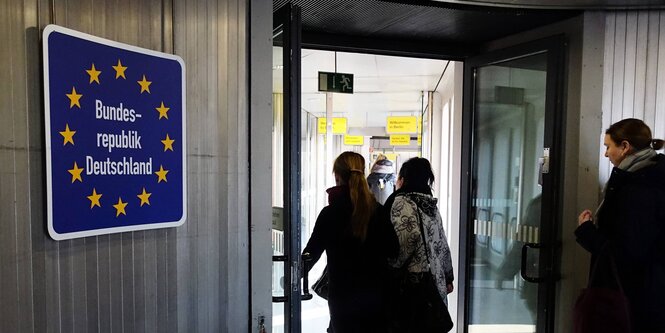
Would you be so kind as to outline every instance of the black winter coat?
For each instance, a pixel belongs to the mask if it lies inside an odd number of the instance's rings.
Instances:
[[[622,286],[630,303],[633,332],[665,332],[665,321],[662,317],[665,312],[665,156],[660,154],[653,158],[656,164],[633,172],[627,172],[614,167],[607,185],[604,202],[597,215],[598,223],[597,228],[592,222],[588,221],[579,226],[575,232],[578,243],[592,254],[591,268],[598,261],[596,278],[589,282],[591,286],[617,287],[612,278],[612,268],[608,253],[613,253]]]
[[[382,211],[378,204],[369,225],[365,242],[353,236],[351,229],[351,220],[352,206],[348,188],[344,186],[329,189],[329,205],[323,208],[318,217],[312,234],[303,252],[309,252],[313,258],[311,266],[319,259],[323,251],[326,250],[329,282],[329,297],[328,301],[331,317],[331,322],[335,333],[360,332],[385,332],[387,323],[386,316],[387,298],[389,294],[387,257],[396,255],[399,246],[392,226],[379,216]]]

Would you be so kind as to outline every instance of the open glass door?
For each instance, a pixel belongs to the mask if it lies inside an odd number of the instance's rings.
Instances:
[[[557,273],[558,206],[561,182],[560,171],[562,153],[560,147],[561,110],[556,100],[561,88],[562,38],[555,37],[469,59],[465,64],[464,144],[462,210],[462,271],[458,280],[463,291],[460,304],[466,309],[458,320],[465,323],[465,332],[551,332],[553,326],[554,290]]]
[[[301,299],[311,298],[305,287],[305,294],[301,296],[301,221],[300,197],[301,191],[300,126],[301,122],[300,99],[300,7],[287,4],[273,13],[273,92],[272,174],[273,190],[272,196],[273,222],[272,236],[273,258],[272,282],[273,296],[273,325],[272,332],[279,333],[286,332],[301,333]]]

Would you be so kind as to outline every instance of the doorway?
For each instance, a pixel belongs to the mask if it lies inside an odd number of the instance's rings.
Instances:
[[[559,163],[550,163],[550,157],[559,156],[560,120],[556,114],[562,41],[553,39],[469,58],[464,64],[466,86],[463,94],[457,90],[457,99],[464,95],[464,120],[452,119],[454,106],[449,100],[428,92],[438,90],[430,87],[421,90],[411,109],[420,127],[408,140],[417,148],[412,152],[404,151],[402,158],[411,153],[440,161],[440,165],[452,166],[461,159],[461,167],[447,171],[445,178],[452,180],[461,178],[461,184],[442,186],[439,195],[450,210],[454,205],[460,212],[459,219],[454,213],[446,214],[451,220],[446,225],[459,228],[459,270],[455,270],[459,300],[456,304],[460,310],[457,314],[458,332],[494,332],[498,329],[507,332],[549,332],[553,326],[553,316],[556,242]],[[274,259],[273,274],[274,303],[273,310],[273,332],[294,332],[319,330],[327,324],[327,304],[315,296],[312,301],[302,302],[301,292],[308,287],[298,280],[302,266],[298,257],[309,236],[316,216],[326,202],[324,189],[332,185],[332,160],[343,150],[353,150],[366,156],[368,170],[377,152],[395,154],[399,149],[383,146],[386,140],[385,125],[367,126],[372,119],[365,117],[363,126],[354,126],[352,117],[343,117],[344,109],[350,107],[345,94],[336,101],[330,94],[315,92],[321,96],[304,98],[305,91],[295,96],[286,90],[289,86],[292,92],[316,77],[300,76],[303,56],[320,57],[324,51],[298,49],[296,58],[293,50],[285,50],[287,43],[276,38],[273,69],[283,74],[275,81],[274,105],[283,107],[275,109],[273,132],[273,198],[282,198],[281,202],[273,200],[274,223],[273,238]],[[482,309],[484,298],[500,302],[509,298],[519,310],[506,322]],[[443,150],[443,128],[447,128],[446,138],[462,139],[461,150],[449,149],[446,160],[438,156]],[[365,137],[370,144],[353,145],[345,143],[343,134]],[[434,114],[448,110],[447,127],[437,123]],[[310,276],[310,284],[318,277],[325,262],[323,257]],[[335,118],[344,118],[344,133],[335,133]],[[456,121],[460,122],[460,131],[450,130]],[[333,67],[321,70],[338,72],[336,60]],[[383,136],[372,132],[383,126]],[[344,56],[327,50],[327,55]],[[453,191],[461,198],[454,201]]]

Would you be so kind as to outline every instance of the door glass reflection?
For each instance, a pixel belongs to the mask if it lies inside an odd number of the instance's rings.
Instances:
[[[318,133],[318,117],[304,110],[301,114],[301,162],[303,166],[301,173],[301,202],[302,224],[301,232],[302,248],[304,248],[312,233],[318,214],[327,203],[326,188],[332,186],[327,180],[332,174],[332,162],[326,159],[326,137]],[[325,332],[329,324],[329,316],[328,303],[313,292],[311,286],[321,275],[326,265],[326,257],[325,252],[309,273],[309,289],[314,296],[312,300],[303,301],[301,305],[301,314],[302,332]]]
[[[286,252],[284,240],[284,218],[283,214],[284,204],[284,195],[283,191],[284,185],[283,160],[284,134],[284,127],[283,116],[284,112],[283,93],[283,73],[284,69],[283,62],[283,48],[278,46],[273,46],[273,64],[272,68],[273,92],[272,162],[272,243],[273,255],[278,256],[284,255]],[[273,262],[272,273],[272,296],[285,296],[284,287],[284,273],[285,271],[284,262]],[[272,332],[277,333],[284,332],[285,314],[285,303],[273,303],[273,309]],[[280,38],[276,37],[275,41],[277,44]]]
[[[536,332],[538,297],[538,284],[525,281],[520,275],[522,246],[527,243],[538,243],[541,209],[541,194],[539,162],[543,150],[547,53],[542,53],[507,62],[478,68],[476,73],[475,118],[473,137],[473,206],[475,218],[472,222],[471,264],[469,332]],[[529,276],[537,276],[538,266],[538,252],[531,249],[526,263]]]

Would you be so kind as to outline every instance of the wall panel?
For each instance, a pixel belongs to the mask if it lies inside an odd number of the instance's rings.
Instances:
[[[4,83],[0,95],[0,332],[247,332],[250,315],[249,295],[248,150],[249,145],[248,124],[247,28],[248,0],[69,0],[57,1],[35,0],[0,0],[0,58],[4,60],[0,70],[0,79]],[[145,48],[179,54],[186,62],[187,105],[188,221],[180,228],[130,232],[56,242],[47,236],[45,214],[45,170],[41,51],[41,30],[50,23]],[[262,0],[255,2],[269,8],[270,2]]]
[[[649,18],[648,12],[638,12],[637,16],[635,44],[635,76],[634,91],[633,112],[636,117],[641,118],[644,116],[645,98],[647,52],[648,30]]]
[[[638,118],[643,120],[651,127],[654,137],[659,138],[665,137],[665,83],[665,24],[661,24],[665,16],[665,11],[634,11],[626,12],[606,12],[605,47],[605,64],[602,107],[602,125],[603,131],[613,123],[625,118]],[[605,182],[609,177],[611,165],[606,158],[600,158],[601,181]]]
[[[624,93],[622,109],[622,113],[627,114],[634,114],[635,85],[636,75],[636,61],[637,29],[637,12],[630,12],[626,14],[626,18],[624,62]]]

